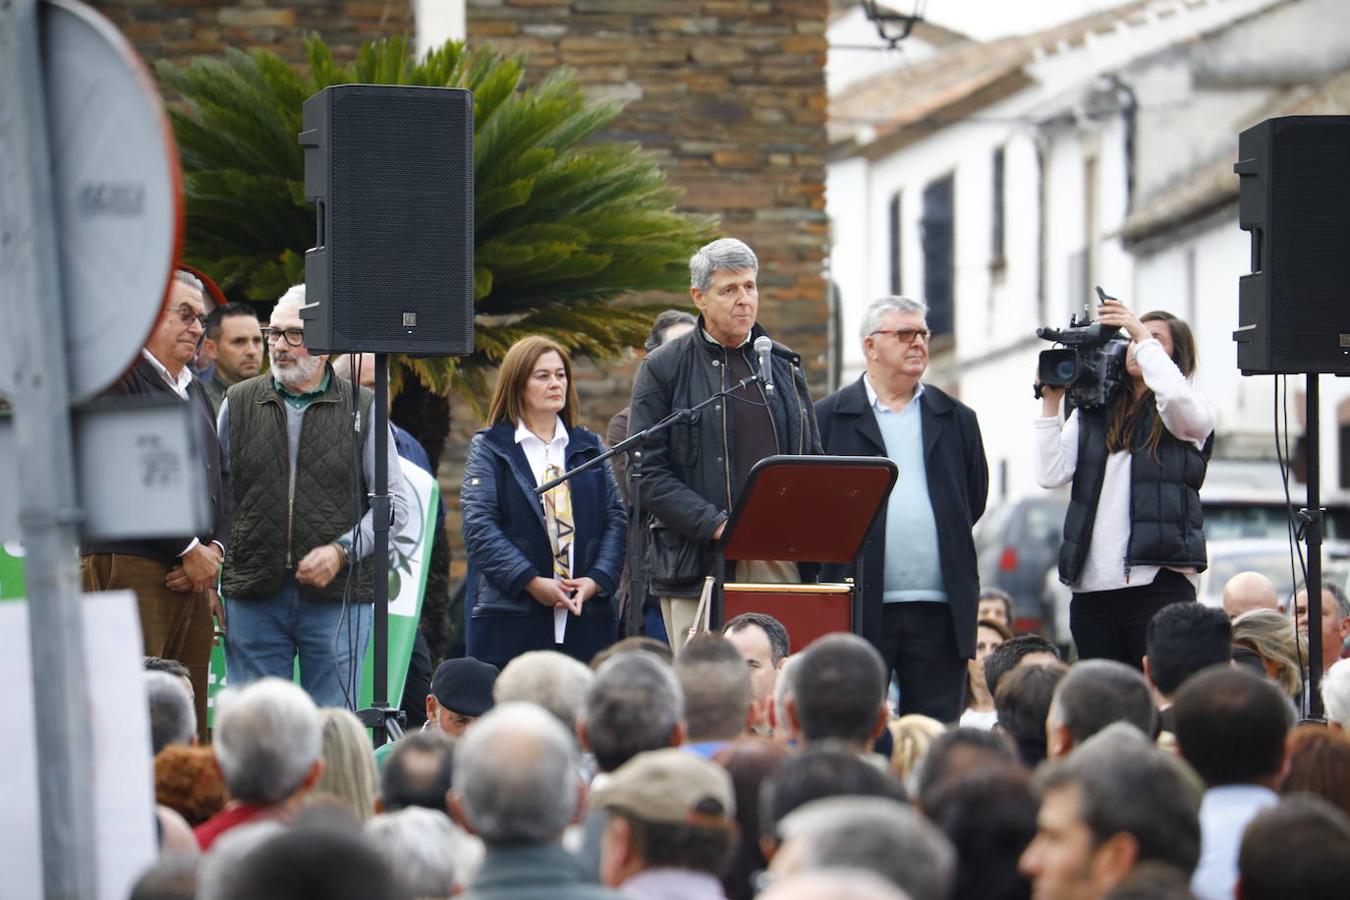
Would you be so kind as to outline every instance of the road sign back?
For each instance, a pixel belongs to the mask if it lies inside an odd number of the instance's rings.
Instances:
[[[99,394],[131,365],[158,318],[181,243],[183,213],[180,174],[175,142],[155,83],[122,35],[91,8],[68,0],[45,0],[41,7],[40,23],[54,195],[57,215],[71,399],[75,404]],[[14,366],[0,358],[0,392],[9,392]],[[9,348],[1,341],[0,356]]]

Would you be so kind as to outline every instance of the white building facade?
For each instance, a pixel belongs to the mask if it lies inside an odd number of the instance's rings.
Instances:
[[[1236,132],[1273,114],[1350,111],[1350,90],[1342,97],[1340,75],[1350,70],[1350,5],[1341,0],[1171,0],[1124,4],[1036,34],[979,44],[956,42],[914,54],[921,61],[839,84],[831,100],[832,160],[827,175],[827,208],[833,228],[830,274],[837,289],[842,381],[853,380],[863,369],[858,333],[864,308],[875,297],[897,292],[929,301],[935,333],[929,379],[955,393],[979,413],[991,469],[992,497],[1037,494],[1031,455],[1031,422],[1040,410],[1032,391],[1038,353],[1051,346],[1033,336],[1037,325],[1063,327],[1099,285],[1137,310],[1168,309],[1192,324],[1200,347],[1196,385],[1220,412],[1216,457],[1274,456],[1272,376],[1243,378],[1234,365],[1238,277],[1249,269],[1249,237],[1236,226]],[[1323,487],[1350,487],[1350,463],[1341,467],[1340,417],[1350,421],[1350,383],[1322,377]],[[1302,430],[1301,378],[1290,378],[1291,432]]]

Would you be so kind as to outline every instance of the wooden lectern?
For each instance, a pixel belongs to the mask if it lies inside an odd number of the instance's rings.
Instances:
[[[719,544],[710,626],[719,632],[725,622],[744,612],[763,612],[781,621],[789,632],[793,654],[824,634],[843,630],[862,635],[863,541],[897,479],[898,468],[885,457],[771,456],[755,465]],[[791,584],[735,583],[727,580],[729,564],[741,560],[763,560],[855,564],[852,584]]]

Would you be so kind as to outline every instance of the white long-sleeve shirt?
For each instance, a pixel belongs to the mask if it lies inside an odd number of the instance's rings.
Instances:
[[[1108,456],[1087,556],[1077,582],[1069,587],[1076,592],[1111,590],[1151,583],[1160,567],[1139,565],[1127,569],[1125,563],[1130,533],[1130,451],[1120,449]],[[1154,393],[1156,408],[1165,428],[1178,439],[1190,442],[1202,451],[1215,426],[1215,412],[1205,399],[1199,396],[1156,338],[1140,342],[1134,351],[1145,383]],[[1076,409],[1062,425],[1058,415],[1035,419],[1035,454],[1038,484],[1047,489],[1070,483],[1076,470],[1079,434]],[[1178,569],[1194,581],[1197,573],[1189,569]]]

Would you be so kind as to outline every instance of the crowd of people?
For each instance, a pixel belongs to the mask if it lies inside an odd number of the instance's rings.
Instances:
[[[1333,895],[1350,872],[1350,662],[1338,661],[1350,627],[1350,603],[1334,584],[1322,590],[1322,659],[1308,660],[1306,591],[1284,604],[1259,573],[1242,573],[1225,586],[1223,611],[1194,602],[1205,550],[1198,495],[1213,442],[1214,411],[1194,389],[1195,343],[1183,321],[1104,299],[1096,318],[1129,338],[1121,389],[1108,404],[1061,413],[1062,388],[1038,384],[1043,413],[1032,426],[1042,485],[1072,485],[1058,576],[1072,591],[1070,648],[1019,631],[1015,598],[979,584],[971,530],[986,508],[988,472],[977,411],[925,381],[931,336],[922,302],[886,296],[867,308],[860,337],[866,372],[856,381],[813,403],[801,357],[759,325],[758,258],[745,243],[728,237],[701,248],[689,262],[695,317],[674,310],[656,320],[628,407],[609,427],[610,443],[658,426],[642,446],[640,481],[604,462],[558,482],[606,450],[583,421],[569,353],[559,341],[527,335],[506,351],[482,428],[471,442],[459,500],[469,572],[465,585],[466,657],[442,660],[405,698],[426,722],[377,752],[353,711],[371,621],[374,463],[370,393],[349,360],[345,369],[304,345],[303,285],[280,298],[266,326],[230,305],[205,316],[205,286],[185,271],[141,361],[116,392],[175,394],[197,415],[213,510],[211,532],[148,544],[83,547],[82,572],[89,587],[135,589],[145,633],[161,855],[133,897],[717,898],[909,898],[1272,897]],[[863,568],[798,560],[736,560],[720,572],[718,547],[756,463],[779,454],[887,457],[901,473],[863,540]],[[756,611],[722,623],[699,609],[707,577],[775,584],[856,579],[859,615],[850,632],[819,633]],[[225,634],[228,681],[207,734],[204,673],[213,621]],[[389,523],[397,529],[408,515],[399,450],[391,430]],[[1295,723],[1312,704],[1309,674],[1319,673],[1327,721]],[[621,638],[626,603],[641,611],[647,636]],[[639,596],[629,592],[628,543],[642,547]],[[216,359],[208,377],[192,372],[206,335]],[[642,521],[629,521],[633,490],[641,490]]]
[[[989,724],[963,725],[896,711],[889,698],[891,679],[879,650],[857,634],[829,633],[790,656],[771,649],[782,624],[759,613],[689,639],[677,654],[652,638],[624,638],[587,666],[556,650],[530,651],[497,668],[473,659],[446,660],[434,677],[427,726],[374,755],[360,722],[345,708],[321,708],[294,682],[268,677],[221,696],[211,747],[198,747],[185,667],[156,659],[145,676],[151,705],[162,851],[133,898],[355,897],[608,898],[718,900],[804,898],[1245,898],[1336,896],[1350,874],[1350,660],[1334,663],[1322,685],[1329,722],[1297,724],[1293,704],[1276,680],[1233,660],[1235,628],[1221,610],[1183,601],[1162,608],[1149,623],[1144,671],[1107,658],[1061,663],[1056,647],[1030,634],[989,647],[979,667],[995,696],[996,716]],[[764,668],[747,665],[753,643],[770,648]]]

